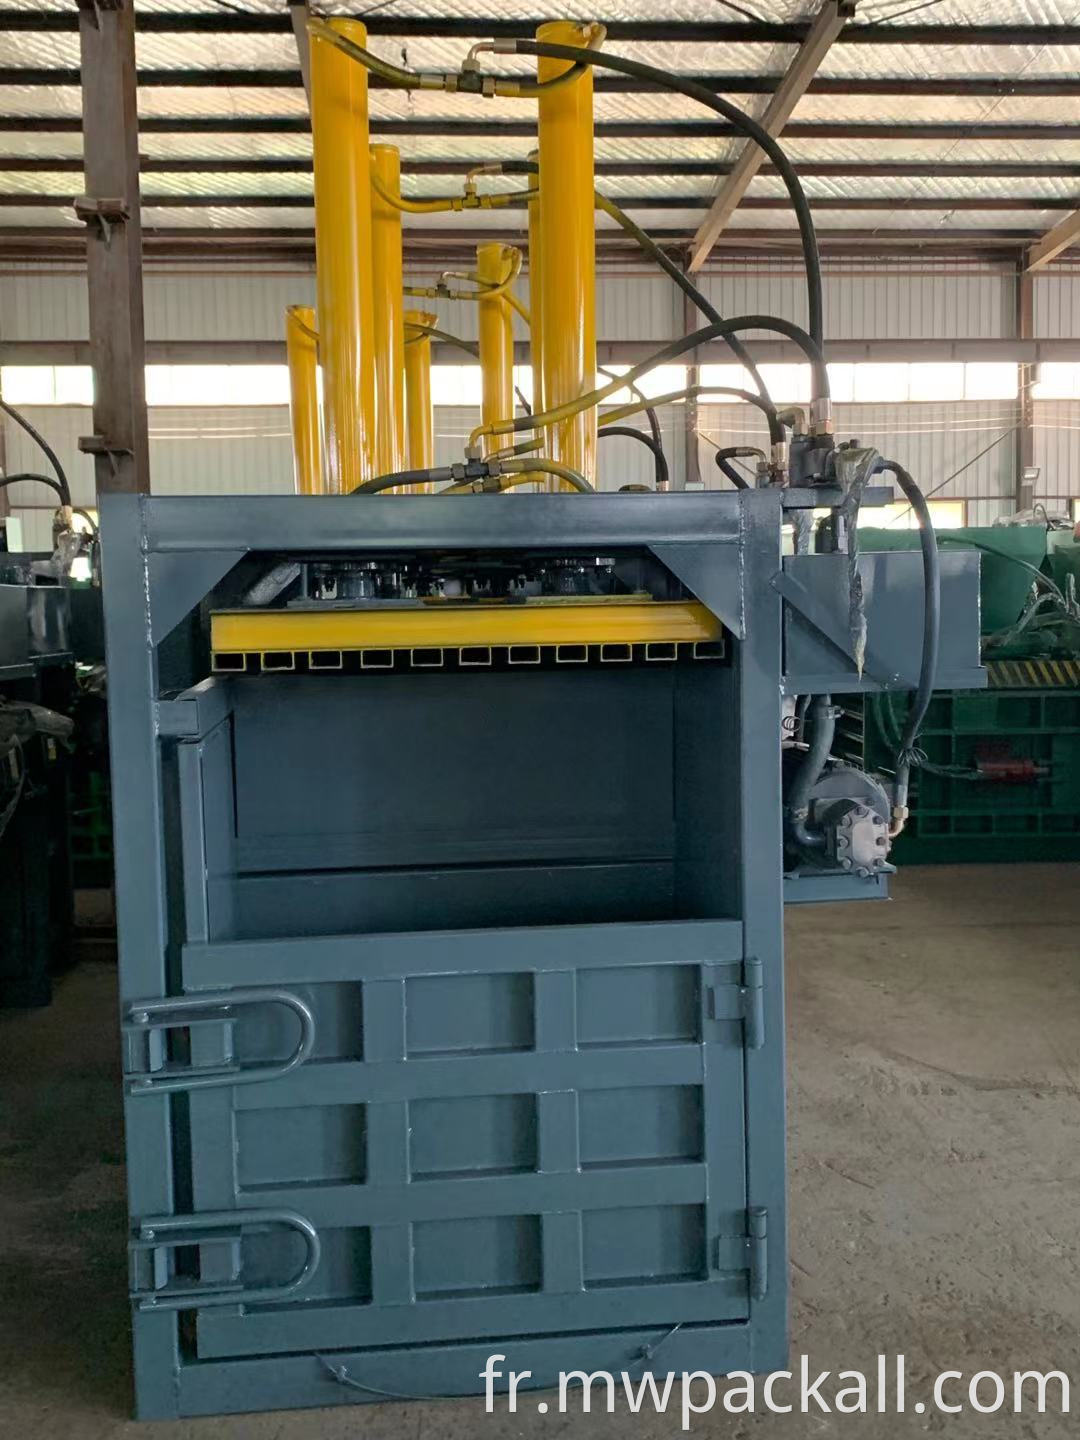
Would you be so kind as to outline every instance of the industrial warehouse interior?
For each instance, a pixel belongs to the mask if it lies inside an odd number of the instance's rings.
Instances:
[[[0,0],[0,1433],[26,1440],[333,1440],[347,1436],[574,1437],[1075,1436],[1080,1392],[1080,9],[1056,0],[407,0]]]

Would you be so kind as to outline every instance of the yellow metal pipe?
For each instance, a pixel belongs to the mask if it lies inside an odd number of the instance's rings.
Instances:
[[[402,230],[400,211],[383,200],[373,184],[372,195],[372,234],[376,411],[376,473],[389,474],[405,468],[404,320]],[[391,193],[398,193],[400,185],[400,154],[396,147],[377,143],[370,150],[372,178]]]
[[[543,377],[542,245],[540,235],[540,220],[539,177],[533,182],[538,194],[528,203],[529,308],[531,317],[530,334],[530,355],[533,385],[532,405],[535,411],[542,411],[545,407]],[[530,152],[529,161],[538,161],[537,152]]]
[[[324,486],[321,464],[321,445],[318,397],[318,351],[315,327],[315,312],[311,307],[291,306],[286,311],[286,341],[290,386],[290,414],[293,449],[295,486],[298,494],[316,494],[323,492]]]
[[[430,312],[407,310],[404,314],[404,325],[417,330],[404,351],[405,394],[407,445],[407,466],[411,469],[430,468],[434,462],[433,414],[431,396],[431,339],[425,332],[435,325],[437,317]],[[429,491],[434,487],[430,484],[416,488]]]
[[[514,412],[513,373],[514,344],[510,307],[503,295],[497,292],[514,270],[515,254],[514,248],[498,243],[485,243],[477,247],[477,275],[480,286],[490,286],[492,293],[478,292],[478,330],[482,388],[481,417],[484,424],[511,417]],[[493,437],[486,442],[486,452],[498,448],[499,441]]]
[[[376,432],[371,192],[367,86],[368,72],[314,30],[311,34],[310,57],[317,275],[317,317],[323,385],[323,451],[327,491],[334,493],[347,492],[375,474]],[[355,20],[337,19],[328,22],[335,32],[362,46],[366,41],[365,25]]]
[[[591,67],[572,82],[541,93],[538,104],[539,165],[540,169],[539,229],[542,284],[541,305],[532,304],[534,318],[539,308],[543,378],[543,410],[556,408],[593,390],[596,376],[593,120],[593,84]],[[594,485],[596,472],[597,416],[590,408],[560,421],[548,431],[548,456],[580,472]],[[588,48],[594,37],[592,28],[558,20],[538,27],[537,41]],[[538,80],[544,83],[566,73],[571,63],[539,57]]]

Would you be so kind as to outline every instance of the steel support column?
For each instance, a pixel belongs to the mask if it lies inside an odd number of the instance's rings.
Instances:
[[[1030,509],[1034,503],[1034,483],[1024,479],[1024,472],[1035,465],[1034,406],[1032,388],[1037,377],[1037,365],[1022,363],[1019,367],[1019,420],[1016,437],[1015,503],[1017,511]],[[1016,335],[1019,340],[1032,340],[1034,331],[1033,298],[1033,272],[1022,264],[1017,277],[1016,306]]]
[[[94,374],[93,435],[79,442],[81,448],[94,455],[97,491],[148,492],[150,487],[146,399],[138,140],[133,0],[79,0],[86,195],[75,202],[76,213],[85,221],[91,353]]]
[[[696,488],[702,481],[698,435],[699,415],[699,403],[696,394],[692,393],[687,396],[684,408],[684,487]],[[690,333],[700,325],[701,316],[690,297],[683,294],[682,313],[683,333]],[[692,392],[700,382],[700,352],[694,349],[687,357],[687,389]]]

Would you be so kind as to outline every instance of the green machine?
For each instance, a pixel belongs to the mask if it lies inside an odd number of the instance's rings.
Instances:
[[[1036,525],[1011,525],[938,532],[942,549],[975,548],[981,553],[981,653],[990,681],[986,691],[936,691],[919,741],[925,760],[913,774],[911,820],[894,848],[898,860],[909,863],[1080,860],[1080,545],[1073,531]],[[889,772],[896,752],[907,699],[878,693],[849,703],[837,735],[846,755],[870,771]],[[860,548],[869,552],[917,547],[918,532],[860,528]]]

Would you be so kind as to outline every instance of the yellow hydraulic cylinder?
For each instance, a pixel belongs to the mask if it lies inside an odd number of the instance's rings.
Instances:
[[[405,441],[404,348],[404,310],[401,212],[381,198],[377,190],[372,188],[372,218],[376,416],[376,465],[378,473],[387,474],[404,468]],[[372,174],[386,191],[396,196],[400,193],[400,155],[396,146],[377,144],[370,148]]]
[[[540,201],[538,196],[528,202],[528,252],[529,300],[531,320],[530,331],[530,356],[533,385],[532,403],[534,411],[539,413],[545,408],[543,385],[543,326],[542,291],[542,248],[540,236]],[[530,153],[529,160],[539,161],[536,151]],[[538,190],[540,181],[538,176],[532,183],[532,187]]]
[[[320,423],[318,399],[318,351],[315,327],[315,312],[311,307],[291,306],[286,310],[286,341],[290,386],[290,413],[293,449],[295,485],[298,494],[321,494],[324,487],[321,463]]]
[[[479,354],[482,382],[482,424],[514,417],[513,365],[514,349],[511,309],[505,295],[486,298],[482,296],[478,303],[478,324]],[[476,276],[481,287],[501,285],[510,274],[513,261],[518,258],[511,247],[498,243],[485,243],[477,247]],[[491,436],[485,442],[485,452],[499,449],[504,443],[501,437]]]
[[[366,69],[325,40],[311,34],[310,57],[317,277],[317,318],[323,386],[323,449],[326,489],[332,493],[347,492],[374,475],[376,453],[374,335],[374,292],[372,274],[372,218]],[[329,22],[340,34],[360,45],[366,45],[366,27],[356,20],[334,19]]]
[[[431,341],[429,336],[412,334],[405,346],[405,385],[407,436],[407,464],[410,469],[430,468],[434,462],[433,415],[431,393]],[[408,309],[404,314],[405,326],[432,327],[438,319],[433,313]],[[416,488],[431,491],[431,484]]]
[[[575,399],[595,387],[596,372],[593,117],[593,73],[588,67],[578,79],[540,95],[538,121],[540,181],[539,218],[542,289],[540,306],[532,304],[534,327],[539,309],[544,406],[550,408]],[[597,414],[594,407],[547,429],[547,456],[569,466],[596,483]],[[538,27],[538,41],[576,46],[589,46],[590,28],[558,20]],[[538,58],[538,80],[544,83],[568,70],[570,62]]]

